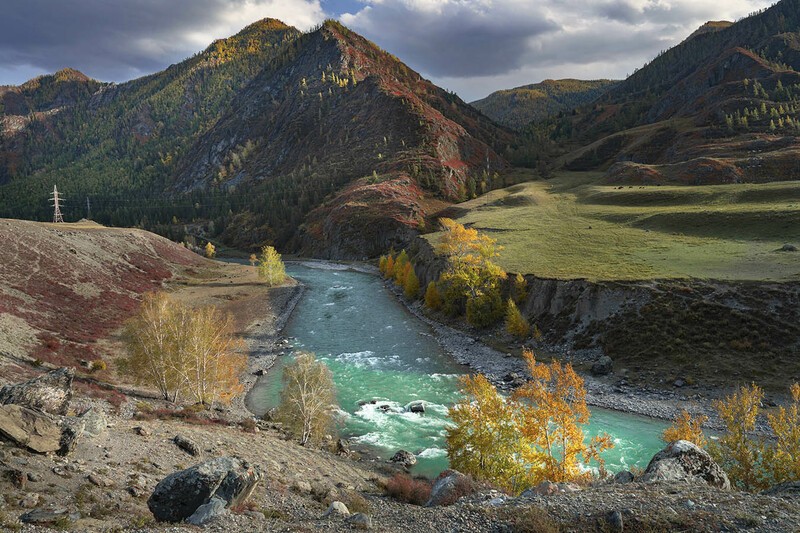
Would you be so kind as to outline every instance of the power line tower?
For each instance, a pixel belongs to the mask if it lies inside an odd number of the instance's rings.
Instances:
[[[53,193],[50,199],[54,208],[53,223],[62,223],[64,222],[60,207],[63,199],[57,190],[57,187],[54,185]]]

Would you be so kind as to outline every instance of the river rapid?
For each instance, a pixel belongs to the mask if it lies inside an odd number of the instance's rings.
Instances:
[[[410,314],[386,289],[379,277],[328,263],[288,263],[287,273],[308,287],[284,330],[293,349],[314,352],[333,372],[340,409],[339,423],[341,433],[387,459],[400,449],[415,453],[418,462],[412,471],[416,474],[434,477],[448,466],[445,445],[448,408],[459,399],[458,377],[470,371],[443,352],[427,325]],[[611,471],[646,466],[649,460],[663,445],[658,437],[665,426],[664,422],[639,416],[594,408],[586,431],[588,436],[606,431],[613,437],[615,448],[604,453],[607,469]],[[265,412],[279,402],[282,368],[292,360],[291,353],[279,358],[266,377],[261,379],[249,396],[251,408],[257,412]],[[425,414],[410,412],[409,403],[424,402]]]

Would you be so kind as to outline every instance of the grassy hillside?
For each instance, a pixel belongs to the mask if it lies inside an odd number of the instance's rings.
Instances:
[[[485,98],[471,103],[472,106],[499,123],[516,130],[521,130],[535,120],[540,120],[591,102],[607,91],[618,82],[611,80],[590,80],[563,79],[561,80],[546,80],[540,83],[527,85],[511,89],[496,91]]]
[[[534,274],[545,278],[605,280],[628,280],[682,278],[701,278],[725,280],[755,280],[800,281],[800,253],[777,251],[787,241],[800,246],[800,182],[703,186],[635,186],[597,185],[601,173],[579,173],[561,172],[553,180],[528,182],[492,192],[446,211],[463,224],[471,225],[489,234],[504,247],[499,263],[508,271]],[[435,241],[436,233],[426,237]]]

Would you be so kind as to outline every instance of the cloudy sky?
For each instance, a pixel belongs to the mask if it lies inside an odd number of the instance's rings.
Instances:
[[[233,34],[248,24],[263,17],[277,18],[304,30],[328,18],[335,18],[380,45],[441,86],[457,92],[466,102],[478,99],[497,89],[513,87],[550,78],[623,78],[663,49],[675,45],[707,20],[735,20],[771,4],[772,0],[541,0],[5,0],[0,18],[0,84],[18,84],[34,76],[70,66],[103,81],[123,81],[159,70],[205,48],[212,40]]]

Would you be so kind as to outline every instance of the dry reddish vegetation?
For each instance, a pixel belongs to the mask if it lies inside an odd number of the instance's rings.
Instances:
[[[111,229],[91,224],[71,224],[55,225],[13,220],[0,220],[0,239],[4,244],[0,251],[0,262],[3,266],[0,282],[0,318],[4,314],[16,317],[26,324],[25,332],[33,336],[33,343],[11,330],[0,336],[0,342],[5,341],[0,349],[17,356],[25,354],[56,365],[75,365],[81,360],[94,360],[103,357],[96,341],[109,337],[138,307],[139,296],[143,293],[161,288],[163,283],[182,269],[201,266],[203,259],[183,248],[155,235],[139,230]]]

